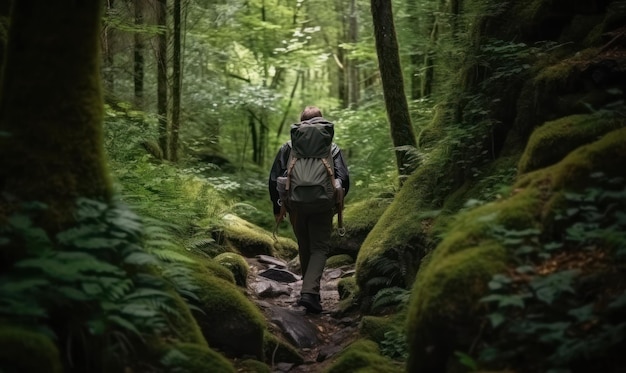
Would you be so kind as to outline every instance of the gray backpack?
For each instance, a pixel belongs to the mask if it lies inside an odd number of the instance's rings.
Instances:
[[[332,210],[336,204],[334,165],[332,153],[332,147],[334,132],[333,124],[320,117],[298,123],[291,126],[291,148],[288,165],[285,175],[276,179],[281,203],[290,211],[296,211],[306,213],[315,213]]]

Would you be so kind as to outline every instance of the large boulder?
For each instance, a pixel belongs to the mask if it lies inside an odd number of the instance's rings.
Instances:
[[[198,271],[193,274],[198,287],[195,293],[198,298],[197,310],[192,311],[202,332],[210,347],[222,352],[228,356],[240,357],[250,355],[263,360],[263,336],[267,327],[265,319],[259,309],[244,295],[243,291],[234,284],[215,277],[207,271]]]

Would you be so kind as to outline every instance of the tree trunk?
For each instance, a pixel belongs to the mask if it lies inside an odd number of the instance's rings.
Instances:
[[[413,170],[409,161],[408,152],[405,146],[416,147],[416,139],[408,109],[404,86],[394,22],[391,2],[387,0],[371,0],[371,6],[377,52],[385,102],[390,126],[392,141],[395,149],[398,172],[401,176],[410,174]]]
[[[430,15],[430,32],[429,45],[424,58],[424,77],[422,83],[422,97],[428,97],[432,94],[434,83],[435,65],[434,67],[436,52],[436,46],[438,42],[439,28],[437,16],[434,10]]]
[[[167,10],[167,0],[158,0],[157,13],[157,25],[161,28],[158,36],[157,45],[157,105],[159,128],[159,144],[165,159],[169,159],[169,144],[168,107],[168,101],[167,92],[168,88],[167,75],[167,24],[166,20]]]
[[[412,41],[410,44],[410,68],[411,76],[410,81],[411,85],[410,90],[410,96],[412,100],[419,100],[422,96],[422,70],[424,59],[424,54],[420,47],[420,40],[422,37],[422,31],[420,27],[420,20],[421,12],[418,12],[418,0],[410,0],[406,2],[408,18],[408,27],[413,35]]]
[[[181,35],[181,0],[174,0],[173,29],[174,36],[173,47],[173,54],[172,99],[172,112],[171,137],[169,147],[169,159],[174,162],[178,162],[178,145],[180,125],[181,99],[181,85],[182,81],[181,60],[181,46],[182,42]]]
[[[348,77],[349,97],[349,107],[355,110],[358,106],[360,96],[359,73],[357,62],[354,58],[348,57],[347,62]],[[350,5],[349,25],[348,34],[348,42],[355,46],[358,41],[358,23],[357,0],[351,0]]]
[[[112,187],[105,161],[102,136],[103,104],[100,73],[100,40],[102,3],[98,1],[68,2],[53,2],[46,0],[16,1],[13,8],[1,91],[0,110],[0,193],[14,197],[17,201],[39,201],[49,206],[39,223],[52,234],[73,224],[75,203],[78,197],[109,199],[112,193]],[[0,219],[6,218],[13,206],[3,199],[0,203]]]
[[[135,30],[134,37],[134,70],[133,74],[134,86],[134,96],[136,105],[141,108],[143,107],[144,87],[144,68],[145,64],[144,57],[144,50],[145,48],[142,34]],[[143,0],[134,0],[134,22],[136,27],[140,27],[144,23],[143,16]]]
[[[105,87],[105,91],[107,95],[113,95],[114,91],[115,76],[114,75],[114,47],[115,43],[114,38],[114,29],[109,25],[105,23],[103,33],[104,43],[103,41],[104,49],[104,67],[103,72]],[[113,13],[114,4],[115,0],[106,0],[106,9],[107,13]]]

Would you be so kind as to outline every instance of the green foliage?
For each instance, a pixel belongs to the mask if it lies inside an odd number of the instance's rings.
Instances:
[[[351,189],[350,198],[366,197],[377,192],[386,191],[395,187],[395,179],[396,165],[395,156],[385,113],[380,106],[363,107],[358,110],[343,110],[339,112],[332,112],[330,116],[338,127],[335,134],[335,142],[342,148],[347,150],[345,154],[350,170],[351,179],[354,180],[354,188]]]
[[[512,250],[517,261],[517,267],[509,273],[495,275],[489,284],[490,293],[481,300],[490,305],[489,324],[496,334],[496,338],[480,348],[480,360],[491,365],[523,364],[523,359],[533,359],[533,369],[564,371],[589,363],[598,369],[605,353],[624,343],[626,322],[616,316],[626,311],[626,293],[617,273],[624,270],[626,261],[626,188],[622,178],[603,181],[604,175],[594,174],[595,185],[581,192],[569,192],[564,194],[563,206],[555,217],[558,237],[554,242],[534,228],[520,231],[498,227],[494,229],[495,237]]]
[[[396,306],[404,307],[408,305],[410,294],[410,290],[398,287],[391,287],[389,288],[384,288],[377,292],[372,301],[371,310],[375,312],[385,307]]]
[[[380,342],[380,346],[381,354],[395,360],[405,361],[408,357],[408,345],[405,330],[396,329],[394,328],[384,334],[385,338]]]
[[[131,354],[132,344],[149,336],[177,334],[171,328],[168,319],[180,317],[176,308],[174,294],[170,290],[172,284],[184,284],[185,274],[170,267],[168,278],[155,275],[154,268],[167,267],[168,262],[181,257],[165,254],[167,247],[146,236],[144,224],[138,216],[118,201],[110,205],[95,200],[81,199],[77,202],[76,215],[77,225],[61,232],[53,239],[33,223],[38,212],[45,208],[40,204],[25,204],[22,210],[10,216],[0,228],[0,244],[6,246],[22,242],[25,248],[25,255],[0,277],[0,316],[17,324],[28,325],[53,337],[64,338],[58,343],[69,348],[65,353],[71,361],[81,349],[97,355],[99,350],[90,350],[89,346],[104,345],[105,352],[124,360]]]

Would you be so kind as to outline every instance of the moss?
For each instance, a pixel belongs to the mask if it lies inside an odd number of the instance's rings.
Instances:
[[[623,176],[623,165],[626,160],[626,127],[605,134],[601,139],[578,148],[554,165],[522,175],[513,187],[514,193],[504,200],[491,203],[458,215],[445,238],[423,264],[413,286],[408,319],[408,330],[410,349],[408,371],[430,371],[438,358],[428,351],[466,350],[473,341],[459,336],[475,335],[478,317],[483,312],[479,300],[485,293],[486,285],[492,275],[506,269],[508,254],[501,244],[490,239],[490,225],[497,224],[517,229],[549,226],[554,205],[562,196],[563,191],[587,187],[592,173],[602,172],[606,177]]]
[[[518,164],[518,173],[521,174],[557,163],[573,150],[585,144],[593,141],[606,133],[618,128],[626,126],[626,120],[622,118],[609,118],[598,114],[594,115],[575,115],[562,118],[546,123],[534,131],[529,140],[525,151]]]
[[[379,343],[385,339],[385,333],[391,330],[400,326],[395,323],[396,320],[390,315],[384,316],[369,316],[367,315],[362,317],[359,326],[359,331],[361,336]]]
[[[304,362],[304,358],[300,354],[291,344],[280,338],[268,332],[265,332],[264,337],[264,356],[266,361],[273,365],[277,362],[285,362],[289,363],[300,364]]]
[[[202,333],[198,324],[185,300],[176,292],[173,297],[175,301],[175,309],[177,313],[177,316],[170,316],[169,320],[172,326],[172,330],[176,332],[176,338],[181,341],[184,342],[192,343],[203,346],[208,346],[207,342]]]
[[[472,329],[468,334],[477,333],[473,328],[480,324],[476,320],[480,305],[479,300],[485,292],[487,283],[493,275],[504,270],[507,256],[503,247],[496,242],[486,243],[437,258],[433,257],[426,268],[421,269],[411,295],[412,300],[408,312],[408,340],[410,348],[409,371],[429,371],[425,367],[429,366],[428,346],[432,346],[436,349],[446,346],[455,349],[465,350],[464,341],[457,338],[457,332],[465,327]]]
[[[368,340],[357,340],[341,353],[328,370],[324,372],[329,373],[399,373],[404,371],[401,365],[384,356],[380,355],[378,346],[375,342]]]
[[[266,329],[266,322],[260,311],[244,294],[236,285],[215,277],[206,272],[193,273],[198,285],[196,292],[198,299],[198,306],[202,312],[194,312],[195,317],[206,339],[211,347],[219,349],[230,355],[236,356],[249,355],[261,358],[263,347],[263,334]]]
[[[237,372],[232,363],[223,356],[214,350],[208,347],[189,343],[180,343],[173,346],[161,360],[162,362],[165,360],[168,370],[166,371],[182,371],[192,373],[198,373],[210,371],[216,373],[233,373]]]
[[[425,237],[425,229],[430,225],[422,223],[430,221],[433,208],[446,192],[439,179],[443,176],[442,163],[436,160],[432,160],[423,165],[412,175],[408,179],[391,204],[384,212],[361,245],[356,262],[356,275],[357,283],[361,289],[365,289],[365,285],[368,279],[381,276],[376,267],[376,263],[386,256],[396,256],[406,248],[410,250],[420,246]],[[414,258],[415,263],[418,259]]]
[[[232,214],[227,214],[222,219],[225,239],[228,245],[241,254],[247,257],[253,257],[260,254],[267,255],[273,255],[274,241],[270,233],[263,229]]]
[[[273,245],[275,256],[281,259],[288,261],[294,258],[298,255],[298,247],[297,243],[293,240],[289,238],[277,236],[275,241],[274,241]]]
[[[343,266],[349,265],[354,263],[354,260],[350,255],[346,254],[342,254],[340,255],[335,255],[328,258],[326,263],[326,267],[331,268],[337,268]]]
[[[354,231],[370,230],[377,222],[380,217],[391,202],[392,198],[382,198],[372,198],[348,204],[344,212],[344,225],[347,232]]]
[[[237,363],[236,368],[237,366],[237,372],[244,373],[271,373],[272,371],[270,367],[266,364],[260,361],[251,359],[247,359]]]
[[[216,277],[231,283],[234,284],[236,283],[233,273],[229,269],[212,259],[204,256],[197,255],[193,255],[196,263],[187,265],[193,270],[200,273],[205,273],[210,274]]]
[[[0,178],[3,182],[2,191],[14,196],[16,200],[44,202],[49,208],[45,212],[44,228],[57,233],[74,222],[75,201],[79,196],[110,200],[113,190],[103,146],[102,121],[103,117],[102,90],[100,84],[100,52],[99,48],[101,7],[95,3],[87,3],[79,7],[52,7],[50,2],[40,1],[29,5],[13,1],[10,30],[3,71],[3,99],[5,109],[0,120],[0,130],[12,135],[0,137]],[[48,37],[43,38],[31,25],[38,25],[50,31]],[[6,206],[1,206],[0,210],[4,212]],[[51,64],[40,64],[48,60]]]
[[[519,180],[513,187],[518,190],[543,190],[548,201],[541,211],[543,217],[548,216],[554,205],[562,197],[562,193],[565,189],[574,190],[581,190],[590,185],[591,181],[590,176],[595,173],[603,173],[606,177],[623,176],[623,165],[626,160],[626,127],[608,133],[593,143],[582,146],[570,153],[560,162],[552,166],[522,175]]]
[[[45,335],[14,326],[0,325],[0,367],[12,372],[29,373],[59,373],[63,371],[58,349],[51,339]]]
[[[214,261],[225,267],[233,274],[235,281],[236,285],[240,286],[245,287],[247,283],[247,278],[249,271],[249,266],[245,259],[241,255],[234,253],[222,253],[215,257]]]

